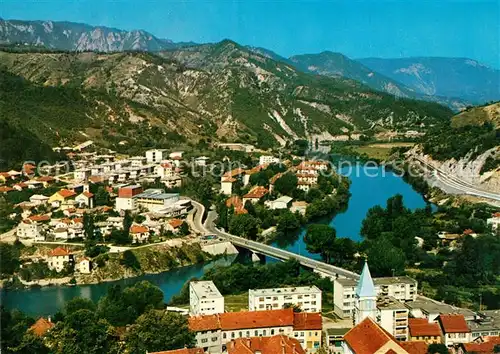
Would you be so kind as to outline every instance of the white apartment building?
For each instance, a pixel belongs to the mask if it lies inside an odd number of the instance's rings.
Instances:
[[[277,163],[275,164],[280,163],[280,159],[271,155],[263,155],[259,157],[259,165],[263,165]]]
[[[408,318],[409,310],[404,306],[405,305],[391,296],[379,298],[377,302],[377,323],[383,328],[395,337],[398,341],[404,341],[408,340]]]
[[[16,236],[22,239],[28,239],[34,241],[44,241],[45,237],[42,234],[42,229],[43,231],[42,225],[33,220],[26,219],[21,222],[18,226],[16,230]]]
[[[415,301],[417,296],[417,281],[409,277],[404,276],[400,277],[394,277],[374,278],[375,289],[377,296],[390,296],[401,302],[411,301]],[[357,283],[356,280],[339,278],[334,280],[334,310],[337,315],[343,318],[351,318],[355,307],[355,295]]]
[[[190,313],[193,315],[211,315],[220,313],[224,313],[224,298],[212,281],[192,281],[190,284]]]
[[[159,163],[165,159],[167,158],[168,154],[166,150],[164,149],[152,149],[147,151],[146,151],[145,155],[146,157],[147,163]]]
[[[284,308],[285,304],[295,305],[301,308],[303,312],[321,312],[322,308],[322,293],[320,289],[315,286],[308,286],[304,287],[275,288],[263,289],[250,289],[248,298],[249,304],[249,311],[275,310]]]

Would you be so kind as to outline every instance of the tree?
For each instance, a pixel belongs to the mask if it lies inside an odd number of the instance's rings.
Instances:
[[[130,353],[140,353],[161,351],[177,349],[185,347],[192,347],[195,343],[195,334],[189,330],[187,318],[180,314],[173,312],[160,311],[152,309],[143,314],[139,317],[134,325],[132,325],[126,337],[126,346]]]
[[[190,233],[189,225],[184,221],[179,227],[179,232],[178,230],[179,235],[184,236],[189,235]]]
[[[96,305],[91,300],[84,298],[79,297],[75,297],[65,303],[64,310],[66,316],[71,315],[76,312],[80,310],[85,309],[90,311],[95,312],[96,308]]]
[[[19,259],[20,253],[18,245],[13,245],[5,243],[0,243],[0,270],[1,274],[6,275],[12,275],[19,267],[20,262]]]
[[[91,240],[95,240],[95,230],[94,219],[92,215],[86,212],[83,216],[83,223],[84,235],[85,239],[91,241]]]
[[[108,289],[107,295],[101,298],[98,304],[98,308],[97,312],[99,316],[106,319],[114,326],[124,326],[128,324],[132,324],[136,319],[146,311],[153,308],[158,309],[163,308],[163,292],[156,286],[147,281],[142,281],[133,285],[122,289],[118,284]]]
[[[300,226],[300,221],[298,217],[294,214],[288,210],[284,210],[278,218],[277,223],[277,229],[278,231],[286,233],[287,231],[294,230],[298,229]]]
[[[49,354],[50,352],[49,348],[44,344],[43,338],[36,335],[30,331],[23,334],[23,336],[21,341],[18,345],[14,347],[9,347],[10,351],[6,351],[7,353],[30,354],[34,353],[41,354]]]
[[[112,333],[112,328],[106,320],[101,318],[91,311],[87,309],[81,309],[65,317],[64,321],[58,322],[54,328],[48,333],[48,340],[51,344],[51,350],[55,353],[67,354],[90,353],[101,354],[114,352],[115,340],[110,334]]]
[[[140,263],[134,253],[130,250],[125,250],[127,251],[124,251],[120,260],[120,264],[124,265],[125,267],[130,268],[137,271],[141,269]]]
[[[304,238],[306,245],[308,251],[314,253],[319,253],[325,262],[329,262],[330,258],[329,256],[330,254],[329,250],[333,247],[336,237],[336,230],[328,225],[320,224],[313,224],[308,227],[307,232]]]
[[[249,214],[240,214],[238,215],[233,215],[230,222],[229,227],[229,232],[236,235],[250,239],[256,239],[258,228],[258,220]]]
[[[289,172],[287,173],[286,173],[278,179],[276,181],[274,185],[275,190],[280,193],[284,195],[290,195],[296,189],[298,182],[296,175],[290,172]]]
[[[428,347],[427,353],[430,354],[449,354],[448,348],[445,346],[447,345],[434,343],[432,345],[431,343]]]
[[[371,270],[373,275],[379,277],[397,275],[402,274],[404,271],[406,260],[405,255],[401,249],[394,247],[390,240],[386,236],[382,236],[377,239],[369,242],[367,252]]]
[[[109,194],[103,186],[99,186],[95,195],[95,201],[97,206],[109,205],[110,196]]]
[[[128,232],[124,230],[113,229],[109,237],[110,241],[117,245],[124,245],[129,244],[132,242],[132,238]]]
[[[357,251],[357,244],[352,240],[348,238],[336,238],[332,247],[328,251],[330,259],[336,265],[345,268],[349,268],[354,265],[355,261],[355,255]]]

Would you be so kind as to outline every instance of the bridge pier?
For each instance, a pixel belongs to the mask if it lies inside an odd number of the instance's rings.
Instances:
[[[261,256],[258,256],[260,255],[254,252],[252,252],[251,258],[252,262],[259,262],[261,261],[261,257],[260,259]]]

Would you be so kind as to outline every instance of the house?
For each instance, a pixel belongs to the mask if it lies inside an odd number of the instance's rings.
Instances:
[[[26,239],[34,241],[44,241],[45,237],[41,234],[43,229],[40,223],[33,221],[29,219],[24,219],[18,226],[16,230],[16,236],[21,239]]]
[[[50,176],[42,176],[37,178],[37,181],[41,182],[45,188],[46,188],[52,184],[56,182],[56,180],[54,177]]]
[[[428,354],[428,352],[429,344],[423,341],[413,341],[409,342],[400,342],[400,345],[410,354]]]
[[[166,162],[163,162],[159,165],[154,168],[154,171],[156,175],[162,179],[168,178],[169,177],[173,177],[175,173],[175,167],[172,163],[168,162],[164,161]]]
[[[488,354],[495,353],[494,349],[495,349],[496,345],[500,347],[500,336],[492,336],[488,337],[484,337],[481,341],[460,344],[458,348],[458,354],[466,354],[470,353],[479,354]]]
[[[24,182],[28,187],[28,189],[38,189],[43,187],[44,186],[43,182],[38,181],[34,180],[29,180],[31,181]]]
[[[327,328],[326,331],[326,342],[329,352],[333,354],[343,354],[343,348],[342,348],[344,341],[344,337],[346,333],[351,329],[349,328]]]
[[[7,186],[0,186],[0,193],[6,193],[14,191],[15,189],[11,187]]]
[[[48,262],[48,267],[59,272],[63,270],[67,264],[73,264],[73,254],[66,249],[61,247],[58,247],[54,249],[49,253]]]
[[[166,159],[167,155],[167,150],[163,149],[150,149],[152,150],[147,150],[145,154],[147,162],[148,163],[159,163]]]
[[[171,189],[173,188],[177,188],[182,186],[182,180],[181,176],[177,175],[173,175],[173,176],[162,179],[162,181],[166,188]]]
[[[236,196],[232,196],[226,200],[226,207],[229,208],[233,207],[234,208],[234,212],[236,215],[243,214],[247,214],[248,212],[244,207],[243,201],[242,201],[240,197],[235,195]]]
[[[255,311],[228,312],[211,315],[193,316],[189,318],[189,326],[190,330],[196,333],[196,346],[212,353],[221,352],[223,346],[227,345],[230,341],[238,338],[259,337],[265,337],[280,334],[296,338],[304,349],[310,348],[308,352],[313,352],[320,346],[322,330],[322,322],[320,313],[299,313],[295,314],[292,308],[277,310]]]
[[[189,284],[190,315],[212,315],[220,313],[224,313],[224,298],[218,289],[212,281],[191,281]]]
[[[150,354],[205,354],[204,350],[200,348],[181,348],[183,349],[178,349],[165,351],[157,352],[147,352]]]
[[[220,192],[223,194],[227,195],[231,195],[232,193],[232,185],[237,181],[235,178],[226,176],[222,176],[224,177],[221,177],[221,188]]]
[[[493,214],[492,213],[492,217],[487,219],[487,225],[490,225],[493,231],[497,231],[499,229],[500,223],[500,212],[498,212]]]
[[[467,320],[467,323],[472,335],[472,340],[475,340],[481,337],[497,336],[500,335],[500,308],[495,310],[485,310],[478,312],[476,317],[472,320]]]
[[[135,243],[142,243],[147,242],[150,235],[149,228],[145,226],[136,224],[131,226],[129,232],[132,238],[132,242]]]
[[[35,335],[39,337],[42,337],[54,327],[55,325],[56,324],[52,323],[50,317],[47,319],[41,317],[27,330],[31,332]]]
[[[256,203],[262,198],[269,193],[268,189],[262,186],[257,186],[253,188],[252,188],[248,193],[243,196],[243,204],[245,204],[248,200],[252,203]]]
[[[90,259],[86,257],[84,257],[80,259],[77,264],[77,269],[80,273],[85,274],[89,274],[91,273],[92,263]]]
[[[74,191],[66,189],[61,189],[55,193],[50,197],[48,201],[51,205],[59,207],[60,206],[66,201],[75,198],[77,194]]]
[[[450,314],[444,315],[442,314],[438,316],[438,322],[441,328],[441,332],[443,333],[444,343],[447,347],[452,347],[459,344],[467,343],[471,341],[471,333],[466,321],[463,315],[454,314]]]
[[[220,143],[216,145],[218,148],[236,151],[242,151],[248,153],[252,153],[255,149],[254,145],[241,143]]]
[[[429,320],[425,318],[409,318],[409,341],[423,341],[429,344],[438,343],[442,343],[442,335],[440,327],[438,323],[434,322],[429,322]]]
[[[285,174],[281,173],[277,173],[272,177],[270,178],[269,185],[269,190],[271,193],[274,189],[274,185],[278,179],[282,177]]]
[[[170,232],[176,233],[178,232],[180,227],[184,222],[184,221],[180,219],[174,218],[175,219],[170,219],[167,223],[167,230],[172,231]]]
[[[281,334],[270,337],[259,337],[239,338],[233,340],[227,344],[227,353],[230,354],[304,354],[306,353],[297,340]]]
[[[43,205],[48,203],[49,197],[42,195],[37,194],[33,195],[29,198],[30,202],[34,204],[35,205]]]
[[[273,201],[266,201],[265,203],[269,208],[273,210],[284,209],[288,209],[291,205],[293,198],[287,196],[283,196]]]
[[[245,170],[242,181],[243,181],[243,186],[247,186],[250,182],[250,180],[251,176],[259,172],[267,167],[267,165],[257,165],[257,166],[251,169]]]
[[[404,349],[398,341],[381,327],[370,317],[366,317],[363,321],[347,332],[344,337],[343,348],[343,354],[409,354],[409,352]]]
[[[290,210],[292,213],[296,213],[297,212],[302,215],[305,215],[307,209],[308,203],[304,201],[295,201],[297,202],[292,202],[292,207],[291,205]]]
[[[90,192],[86,191],[84,191],[76,197],[75,198],[76,203],[81,207],[86,207],[92,209],[94,206],[94,194]]]
[[[254,289],[249,289],[248,296],[248,307],[249,311],[258,311],[284,308],[285,305],[294,305],[299,307],[304,312],[313,312],[311,313],[321,312],[322,306],[322,293],[320,289],[313,285],[313,286],[294,287],[282,288]]]
[[[91,175],[91,169],[89,168],[81,168],[83,169],[78,169],[74,171],[74,179],[78,181],[86,181]]]
[[[259,158],[259,165],[263,165],[276,164],[280,163],[280,158],[272,156],[273,155],[261,155]]]
[[[21,183],[17,183],[13,185],[13,188],[18,191],[22,191],[24,189],[28,188],[28,184],[27,184],[23,182],[19,182]]]
[[[118,189],[118,195],[115,200],[115,207],[117,211],[127,210],[131,210],[135,209],[135,204],[134,197],[142,193],[143,191],[142,186],[138,185],[130,185]]]
[[[209,158],[205,156],[201,156],[196,158],[195,157],[194,163],[198,166],[207,166],[207,164],[209,160]]]

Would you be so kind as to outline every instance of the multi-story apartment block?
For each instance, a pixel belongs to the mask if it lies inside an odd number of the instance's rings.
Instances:
[[[282,309],[288,304],[300,307],[303,312],[321,312],[322,306],[322,293],[320,289],[315,286],[308,286],[306,287],[274,288],[264,289],[250,289],[248,298],[249,304],[249,311],[256,311]]]
[[[409,310],[404,305],[404,304],[392,297],[388,296],[388,297],[379,298],[377,302],[377,317],[376,319],[380,326],[393,335],[397,340],[402,341],[408,340],[408,318]]]
[[[159,163],[166,159],[168,155],[167,151],[164,149],[153,149],[146,151],[145,155],[146,157],[147,163]]]
[[[192,281],[189,286],[190,290],[190,313],[193,315],[211,315],[220,313],[224,313],[224,298],[212,281]]]
[[[379,296],[390,296],[401,302],[412,301],[416,300],[417,294],[417,281],[409,277],[404,276],[402,277],[395,277],[373,278],[376,295]],[[355,296],[357,281],[352,279],[343,279],[339,278],[334,280],[334,309],[336,314],[343,318],[351,318],[355,307]]]

